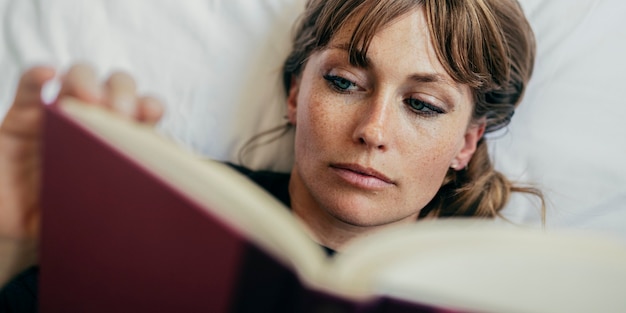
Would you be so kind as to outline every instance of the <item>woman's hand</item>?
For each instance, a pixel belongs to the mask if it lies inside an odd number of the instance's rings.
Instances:
[[[35,67],[23,73],[18,85],[14,101],[0,126],[0,257],[7,258],[13,253],[2,247],[3,243],[36,242],[39,234],[40,210],[40,191],[41,165],[40,154],[43,111],[41,97],[41,91],[44,83],[54,77],[55,70],[48,67]],[[103,83],[98,82],[97,76],[92,67],[80,64],[72,67],[63,76],[58,98],[70,96],[92,105],[101,105],[124,116],[151,124],[157,123],[163,112],[161,103],[153,98],[137,96],[135,82],[129,75],[122,73],[114,73]],[[33,256],[14,256],[20,259],[19,263],[33,263],[37,257]],[[0,260],[0,276],[6,270]]]

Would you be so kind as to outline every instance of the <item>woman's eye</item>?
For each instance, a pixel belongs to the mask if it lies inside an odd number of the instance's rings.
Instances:
[[[339,76],[331,75],[325,75],[324,78],[330,85],[332,88],[338,91],[343,92],[347,92],[355,90],[358,86],[353,82],[349,80]]]
[[[404,100],[411,110],[419,114],[426,115],[431,115],[442,114],[446,112],[438,107],[427,102],[417,99],[413,98],[409,98]]]

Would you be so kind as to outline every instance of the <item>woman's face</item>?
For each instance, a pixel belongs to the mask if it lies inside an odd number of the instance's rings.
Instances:
[[[473,107],[470,87],[453,82],[438,60],[432,45],[423,10],[416,10],[397,19],[379,31],[372,41],[367,54],[368,67],[359,67],[349,64],[347,48],[354,24],[348,23],[335,37],[325,49],[311,55],[301,75],[293,81],[288,100],[288,115],[291,122],[296,125],[295,150],[295,162],[292,174],[291,190],[294,209],[319,210],[337,221],[358,226],[378,226],[401,221],[415,220],[419,212],[433,197],[440,187],[446,173],[451,166],[460,169],[468,163],[484,128],[481,124],[469,123]]]

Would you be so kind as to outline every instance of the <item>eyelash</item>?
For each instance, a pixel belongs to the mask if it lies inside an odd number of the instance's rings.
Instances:
[[[446,113],[443,109],[428,102],[411,97],[404,100],[403,102],[407,105],[408,109],[416,114],[424,116],[433,116]],[[328,74],[323,76],[323,77],[327,82],[332,89],[340,93],[348,94],[354,92],[348,88],[357,87],[356,83],[353,82],[348,79],[335,75]],[[344,87],[344,86],[343,85],[347,84],[350,86]]]
[[[409,98],[404,100],[405,104],[409,107],[410,110],[418,114],[426,116],[433,116],[446,113],[444,110],[437,106],[431,104],[427,102],[414,98]]]
[[[331,88],[336,91],[342,93],[350,93],[354,90],[349,90],[350,87],[357,87],[356,83],[353,82],[343,77],[329,74],[328,74],[323,76],[323,77],[328,83]],[[343,83],[346,83],[350,85],[349,87],[343,87],[339,86]]]

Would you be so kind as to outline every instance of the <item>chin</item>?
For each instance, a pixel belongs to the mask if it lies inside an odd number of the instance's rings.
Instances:
[[[358,227],[371,227],[382,226],[404,221],[411,218],[413,215],[415,220],[417,219],[417,212],[413,212],[404,215],[398,212],[390,212],[380,208],[389,207],[395,207],[391,205],[377,205],[370,202],[357,201],[352,201],[345,205],[338,204],[333,206],[327,207],[327,212],[336,219],[346,224]]]

